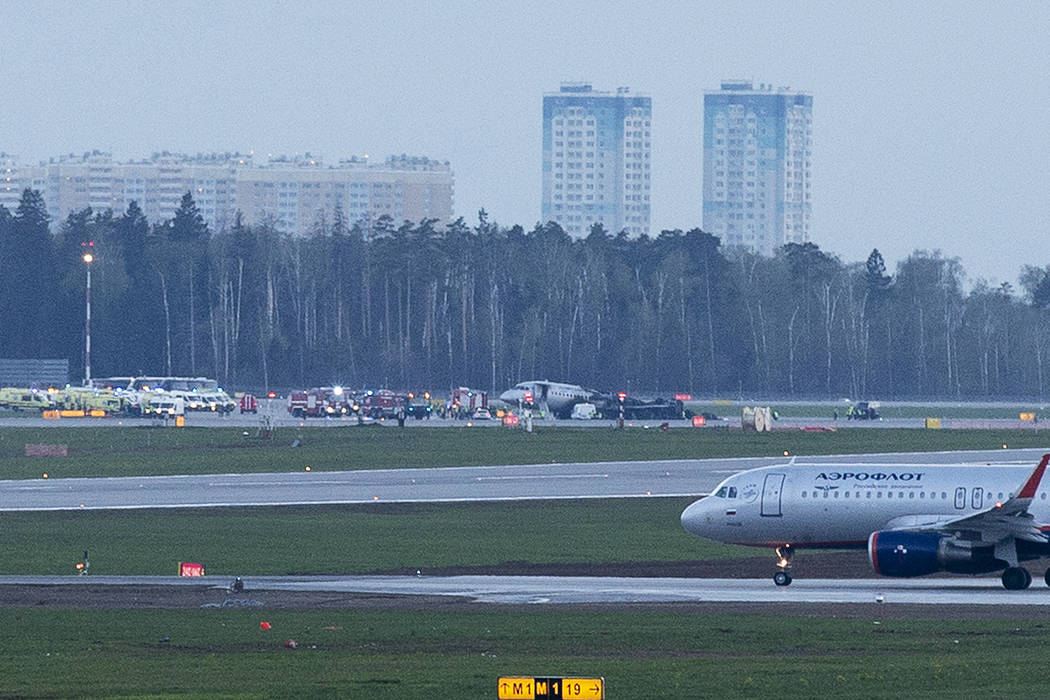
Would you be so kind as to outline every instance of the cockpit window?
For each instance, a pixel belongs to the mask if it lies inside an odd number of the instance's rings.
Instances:
[[[724,498],[727,496],[728,489],[724,485],[715,492],[715,497]]]
[[[733,499],[737,498],[737,488],[735,487],[729,487],[728,492],[728,497],[729,499]]]

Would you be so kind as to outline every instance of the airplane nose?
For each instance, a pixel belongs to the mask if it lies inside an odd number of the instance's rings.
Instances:
[[[684,529],[692,534],[699,536],[704,536],[706,531],[705,527],[706,523],[706,505],[705,500],[698,500],[689,505],[681,514],[681,522]]]

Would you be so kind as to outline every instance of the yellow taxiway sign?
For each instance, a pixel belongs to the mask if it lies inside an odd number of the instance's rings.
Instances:
[[[498,700],[604,700],[604,678],[544,677],[506,676],[498,678]]]

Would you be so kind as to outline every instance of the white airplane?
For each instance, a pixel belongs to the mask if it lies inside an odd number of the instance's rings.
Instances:
[[[1046,454],[1036,467],[897,464],[782,465],[748,470],[725,479],[711,495],[688,506],[681,515],[682,526],[690,533],[720,542],[776,549],[778,560],[774,581],[779,587],[791,584],[791,554],[799,548],[865,548],[876,574],[893,577],[915,577],[940,571],[973,574],[1002,570],[1002,584],[1011,591],[1029,587],[1032,577],[1018,562],[1050,555],[1050,484],[1043,480],[1050,454]],[[1043,578],[1050,587],[1050,568]]]
[[[531,398],[532,402],[557,416],[568,418],[575,404],[589,401],[596,396],[598,392],[586,389],[578,385],[554,382],[546,380],[532,380],[517,383],[513,388],[503,392],[499,399],[513,406],[521,405]]]

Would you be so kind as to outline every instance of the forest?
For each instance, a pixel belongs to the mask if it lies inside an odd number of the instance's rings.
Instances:
[[[320,217],[306,235],[291,236],[267,224],[210,231],[189,192],[169,221],[151,225],[134,202],[122,213],[79,210],[52,227],[41,193],[26,189],[15,212],[0,206],[0,358],[69,358],[71,378],[83,377],[86,269],[81,254],[92,243],[92,376],[147,374],[213,376],[230,389],[279,389],[324,385],[440,390],[463,385],[498,391],[526,378],[568,381],[607,391],[686,392],[703,397],[926,399],[1044,399],[1050,336],[1050,267],[1026,266],[1020,273],[1020,289],[969,282],[958,260],[936,251],[915,250],[890,273],[876,247],[865,261],[847,262],[812,243],[784,245],[773,258],[721,246],[719,239],[697,228],[632,239],[595,226],[584,240],[573,240],[556,224],[499,226],[482,210],[472,225],[461,218],[443,226],[436,220],[347,222],[339,210]]]

